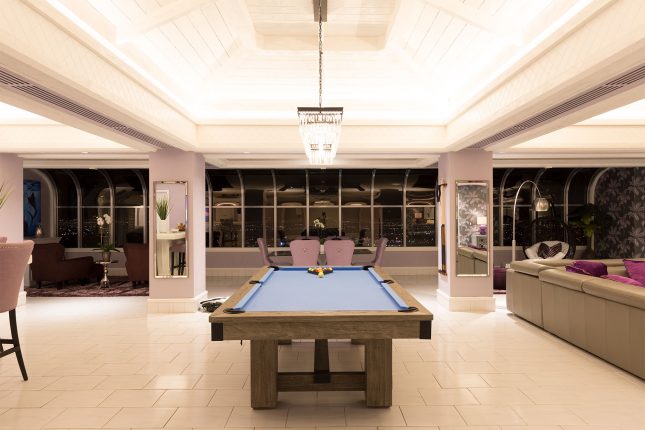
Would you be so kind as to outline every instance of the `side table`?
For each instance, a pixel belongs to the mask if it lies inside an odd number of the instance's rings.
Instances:
[[[116,263],[117,261],[115,260],[113,261],[97,261],[97,263],[102,265],[103,267],[103,277],[100,281],[99,286],[99,288],[106,288],[110,287],[110,282],[108,276],[108,266],[112,263]]]

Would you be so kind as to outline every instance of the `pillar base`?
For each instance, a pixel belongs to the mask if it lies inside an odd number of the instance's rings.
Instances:
[[[437,290],[437,300],[441,305],[450,311],[457,312],[495,312],[495,297],[456,297],[450,296],[441,290]]]
[[[207,291],[204,291],[197,296],[190,298],[186,298],[148,299],[148,313],[192,313],[198,311],[200,306],[200,302],[207,299]]]

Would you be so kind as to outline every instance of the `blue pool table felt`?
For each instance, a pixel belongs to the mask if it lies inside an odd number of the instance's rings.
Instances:
[[[336,267],[333,272],[321,278],[314,274],[307,273],[307,267],[287,267],[276,270],[270,268],[260,281],[236,304],[234,310],[253,311],[374,311],[397,311],[407,309],[408,305],[390,288],[372,268],[365,270],[361,267]]]

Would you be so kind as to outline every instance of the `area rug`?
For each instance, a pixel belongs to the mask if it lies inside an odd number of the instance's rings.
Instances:
[[[148,284],[133,286],[132,282],[128,281],[126,277],[111,276],[110,279],[111,284],[109,288],[99,288],[99,284],[95,282],[83,286],[78,284],[65,285],[59,290],[55,284],[44,283],[42,288],[30,287],[25,288],[27,297],[103,297],[126,296],[149,296],[149,291]]]

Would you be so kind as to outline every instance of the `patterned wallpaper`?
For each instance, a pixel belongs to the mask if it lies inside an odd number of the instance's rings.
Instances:
[[[458,246],[467,246],[471,244],[471,235],[479,233],[479,226],[477,223],[477,217],[487,217],[488,213],[487,209],[488,205],[488,185],[479,183],[457,183],[457,211],[458,233]]]
[[[609,258],[645,257],[645,168],[611,168],[604,173],[599,180],[595,192],[595,203],[606,210],[612,219],[611,225],[604,231],[598,233],[595,238],[595,246],[598,257]]]

